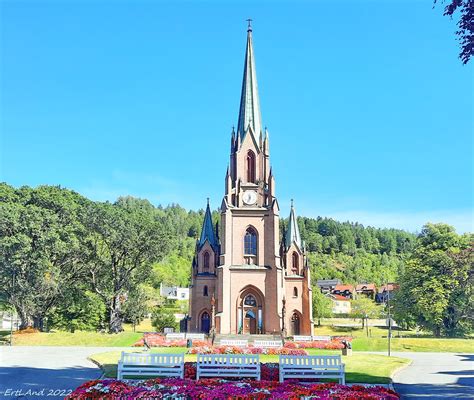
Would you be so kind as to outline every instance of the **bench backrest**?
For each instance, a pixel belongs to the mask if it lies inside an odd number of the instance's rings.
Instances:
[[[197,366],[222,366],[229,367],[236,366],[234,367],[260,365],[259,355],[247,355],[243,354],[233,355],[209,354],[198,354],[197,359]]]
[[[167,334],[166,335],[166,339],[169,340],[177,340],[186,338],[184,333],[169,333]]]
[[[331,336],[313,336],[312,339],[314,341],[331,341]]]
[[[312,336],[295,335],[294,337],[293,335],[293,339],[295,342],[302,341],[312,341]]]
[[[129,366],[134,365],[138,366],[151,365],[170,366],[174,366],[184,364],[184,354],[165,354],[153,353],[149,354],[137,353],[128,353],[122,352],[121,359],[122,364]]]
[[[205,339],[205,335],[202,333],[188,333],[187,335],[186,333],[186,338],[189,339],[203,340]]]
[[[220,341],[220,345],[227,346],[234,346],[243,347],[248,346],[248,340],[229,339],[223,339]]]
[[[282,347],[283,345],[282,341],[280,340],[255,340],[254,342],[254,346],[257,347]]]
[[[279,355],[279,361],[280,369],[307,368],[336,369],[340,369],[342,365],[341,355],[315,356],[301,356]]]

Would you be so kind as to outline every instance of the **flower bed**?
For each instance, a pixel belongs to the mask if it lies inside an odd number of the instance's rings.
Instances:
[[[279,363],[260,363],[261,367],[261,379],[267,381],[279,381]],[[184,378],[186,379],[195,380],[197,375],[197,362],[185,362],[184,373]],[[235,378],[238,380],[239,378]]]
[[[303,349],[296,349],[283,347],[277,348],[244,347],[230,346],[203,346],[199,347],[193,347],[188,350],[188,354],[256,354],[279,355],[308,355],[307,351]]]
[[[273,381],[227,381],[215,379],[202,379],[198,381],[186,379],[154,379],[132,383],[114,380],[95,380],[86,382],[65,398],[70,400],[74,399],[78,400],[101,399],[105,400],[120,399],[225,399],[251,400],[272,399],[299,399],[310,396],[316,399],[327,400],[398,400],[399,396],[394,392],[383,387],[345,386],[332,383],[322,384],[303,384],[289,381],[281,384]]]
[[[219,350],[211,350],[210,342],[207,341],[192,339],[192,347],[201,348],[202,351],[194,351],[189,353],[196,354],[200,352],[204,354],[271,354],[308,355],[304,352],[286,352],[286,350],[281,350],[275,353],[272,349],[264,350],[250,346],[243,352],[238,350],[238,347],[230,346],[213,346]],[[331,341],[319,341],[297,342],[287,341],[284,345],[284,349],[304,349],[309,348],[335,350],[339,350],[344,348],[342,341],[352,341],[351,337],[339,336],[341,337],[333,337]],[[143,347],[145,338],[147,343],[151,347],[186,347],[187,343],[186,339],[174,340],[167,340],[163,334],[157,333],[145,333],[143,338],[142,338],[132,346],[139,347]],[[233,350],[222,350],[224,348]]]
[[[145,333],[143,337],[132,346],[137,347],[143,347],[145,339],[147,343],[150,347],[186,347],[187,343],[187,339],[171,340],[167,340],[165,336],[161,334],[157,333]],[[208,345],[207,341],[192,339],[192,343],[193,347],[197,346],[199,347]]]

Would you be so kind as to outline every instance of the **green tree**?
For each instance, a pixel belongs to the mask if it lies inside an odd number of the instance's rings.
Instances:
[[[472,235],[458,236],[450,225],[442,224],[427,224],[423,228],[421,233],[417,239],[415,250],[407,265],[401,280],[401,289],[396,298],[395,307],[395,314],[402,319],[408,321],[415,321],[419,326],[432,331],[436,337],[443,335],[451,336],[473,331],[472,307],[473,278]]]
[[[318,326],[322,325],[321,324],[321,318],[328,318],[332,317],[332,302],[330,298],[329,298],[320,291],[319,287],[315,286],[313,288],[313,300],[312,298],[313,306],[313,316],[318,319]]]
[[[152,324],[158,332],[163,332],[165,328],[172,328],[177,330],[178,326],[178,323],[172,311],[167,308],[163,307],[156,307],[153,311],[151,320]]]
[[[364,296],[355,299],[351,301],[351,316],[354,318],[360,318],[362,322],[362,327],[366,326],[365,325],[365,318],[375,318],[380,317],[381,311],[380,307],[374,301]]]
[[[76,330],[89,331],[94,331],[102,327],[105,320],[106,311],[105,305],[102,300],[98,295],[80,287],[74,287],[69,290],[68,294],[59,305],[54,308],[48,315],[48,327],[55,328],[72,332]]]
[[[0,260],[0,291],[10,304],[14,306],[21,319],[21,329],[31,325],[42,330],[45,315],[68,295],[68,291],[76,282],[84,277],[84,246],[85,230],[78,218],[82,208],[88,201],[75,193],[58,187],[41,186],[36,189],[24,187],[16,191],[4,184],[0,186]]]
[[[129,293],[124,305],[123,311],[124,321],[132,323],[134,331],[135,331],[137,325],[141,322],[148,316],[150,309],[149,304],[150,298],[145,290],[139,286],[135,288]]]
[[[459,11],[460,17],[458,23],[458,29],[456,32],[461,49],[459,57],[465,65],[474,54],[474,5],[472,0],[440,0],[441,3],[447,3],[444,10],[444,15],[452,18],[455,13]],[[434,0],[435,5],[439,0]]]
[[[107,203],[97,203],[88,209],[86,223],[91,232],[91,253],[93,257],[89,265],[89,271],[93,287],[96,292],[105,302],[109,315],[109,332],[116,333],[122,331],[123,313],[123,307],[129,292],[135,290],[138,284],[145,281],[149,277],[152,263],[163,257],[169,250],[171,243],[171,235],[169,231],[154,211],[148,207],[144,207],[141,201],[134,202],[129,198],[124,206],[121,202],[115,205]]]

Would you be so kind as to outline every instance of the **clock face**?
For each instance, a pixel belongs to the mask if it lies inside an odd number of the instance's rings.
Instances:
[[[243,193],[243,202],[248,205],[251,205],[256,203],[257,199],[257,194],[256,192],[251,190],[248,190]]]

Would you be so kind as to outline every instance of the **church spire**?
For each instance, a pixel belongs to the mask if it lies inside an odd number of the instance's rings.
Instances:
[[[255,63],[252,40],[252,33],[251,20],[248,20],[247,43],[242,88],[240,107],[237,130],[241,140],[244,137],[249,127],[251,127],[257,139],[260,134],[262,129],[260,108],[257,83]]]
[[[211,246],[215,249],[218,244],[215,234],[212,221],[212,217],[209,204],[209,198],[207,201],[207,206],[204,219],[203,225],[199,242],[199,247],[203,246],[207,240]]]
[[[294,241],[301,249],[302,245],[301,238],[296,216],[294,211],[293,200],[291,200],[291,208],[289,220],[288,225],[285,236],[285,244],[288,249]]]

